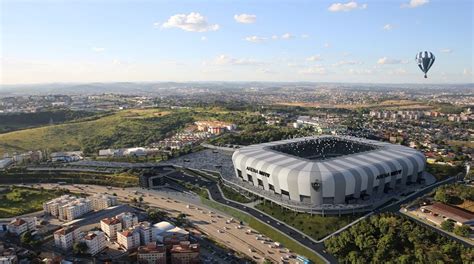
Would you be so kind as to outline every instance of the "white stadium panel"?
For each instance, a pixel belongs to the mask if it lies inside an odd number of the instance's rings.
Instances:
[[[243,147],[235,152],[233,156],[234,167],[242,172],[243,180],[247,180],[246,175],[251,175],[253,179],[252,184],[269,191],[273,192],[277,195],[285,194],[281,198],[299,202],[306,202],[311,201],[316,206],[326,204],[342,204],[352,199],[358,199],[362,196],[382,194],[396,186],[404,186],[405,180],[416,181],[425,167],[425,159],[422,153],[404,146],[364,139],[350,137],[332,136],[320,136],[285,140]]]

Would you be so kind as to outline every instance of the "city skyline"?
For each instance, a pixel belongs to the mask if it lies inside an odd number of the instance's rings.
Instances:
[[[288,81],[390,83],[472,83],[472,3],[468,1],[455,1],[402,0],[381,3],[374,1],[323,1],[316,3],[305,1],[272,3],[265,1],[258,3],[207,1],[173,3],[167,1],[134,3],[126,1],[71,2],[49,1],[45,3],[2,1],[1,84],[18,84],[64,82],[167,81]],[[425,80],[414,59],[418,51],[432,51],[437,59]]]

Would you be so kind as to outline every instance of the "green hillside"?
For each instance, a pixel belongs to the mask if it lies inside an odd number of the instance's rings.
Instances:
[[[149,109],[141,110],[125,110],[93,120],[47,126],[0,134],[0,155],[6,152],[23,152],[31,150],[48,150],[52,151],[73,150],[82,150],[88,153],[95,153],[99,149],[113,147],[123,147],[142,146],[161,139],[167,136],[167,135],[193,121],[193,118],[185,111],[165,111],[161,109]]]

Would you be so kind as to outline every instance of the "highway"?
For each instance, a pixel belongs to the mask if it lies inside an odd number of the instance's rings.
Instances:
[[[278,230],[303,245],[317,253],[320,257],[328,263],[337,263],[337,259],[333,256],[324,252],[324,244],[315,242],[302,233],[296,231],[292,228],[288,226],[283,222],[271,218],[255,209],[224,198],[216,183],[200,177],[191,176],[180,172],[176,172],[166,176],[178,180],[182,180],[187,182],[196,183],[207,188],[213,200],[249,214],[277,230]]]

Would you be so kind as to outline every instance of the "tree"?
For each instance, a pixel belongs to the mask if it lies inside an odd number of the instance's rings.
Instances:
[[[446,220],[441,223],[441,229],[446,230],[444,231],[452,232],[454,228],[454,222],[453,222],[449,220]]]
[[[82,255],[87,253],[88,249],[88,247],[86,243],[84,242],[78,242],[73,245],[73,253],[76,255]]]
[[[22,233],[20,236],[20,240],[21,244],[26,245],[30,245],[33,240],[33,239],[32,235],[30,231],[29,231]]]
[[[441,188],[437,190],[435,195],[434,198],[437,201],[444,203],[449,203],[450,199],[449,195],[448,195],[444,189]]]
[[[153,222],[157,222],[162,220],[167,216],[167,212],[158,210],[159,209],[151,209],[151,208],[147,210],[147,212],[149,219]]]
[[[467,225],[464,225],[460,226],[456,226],[454,229],[454,233],[457,235],[464,237],[468,237],[470,234],[470,227]]]

